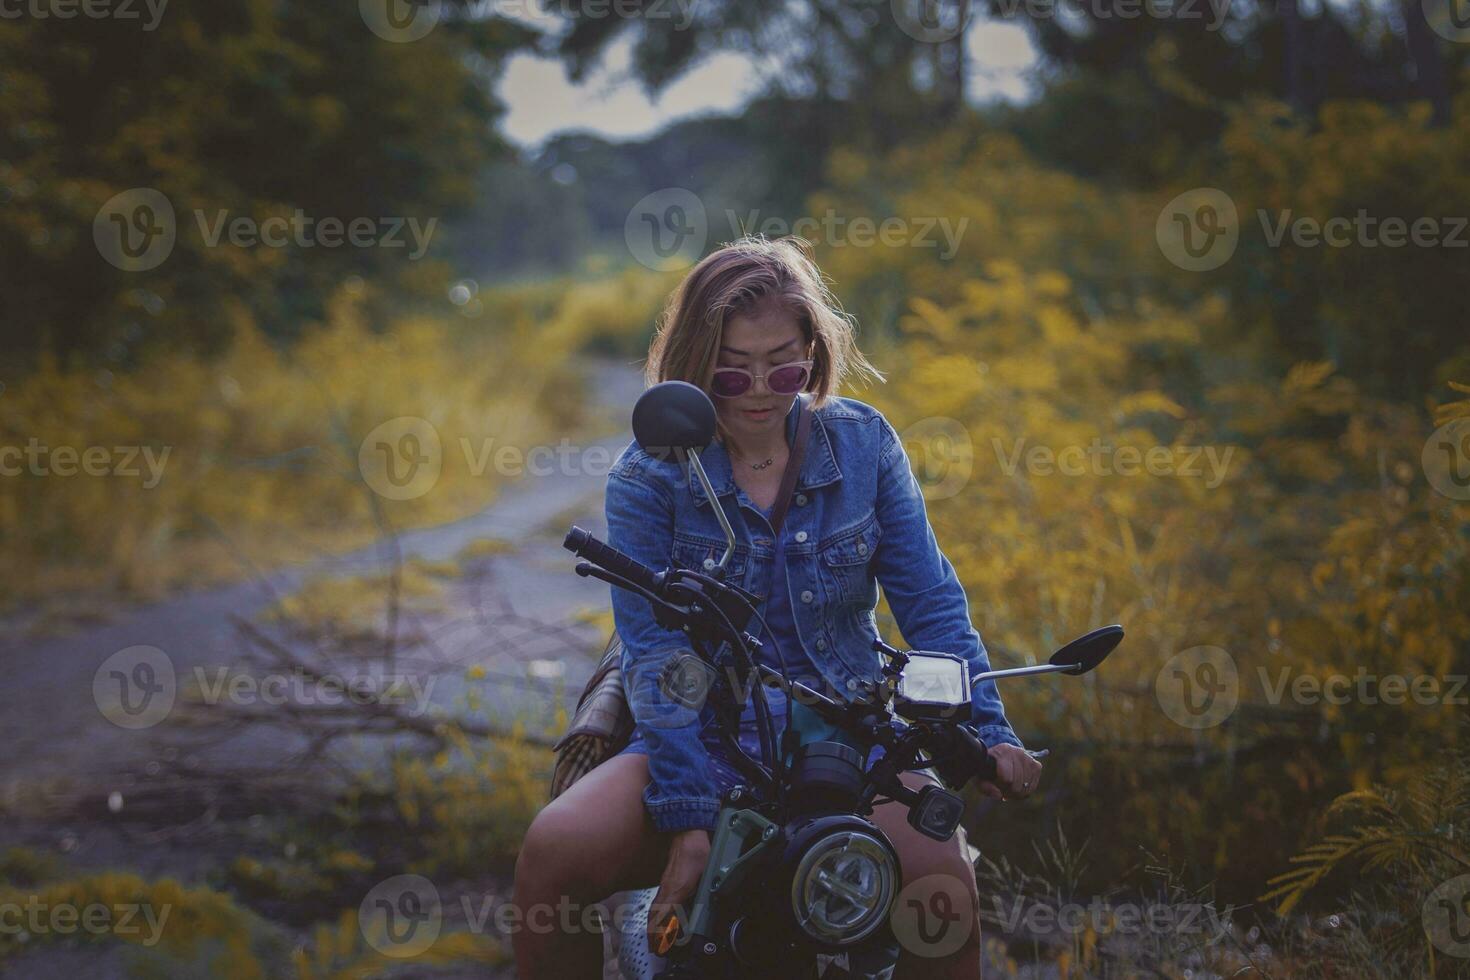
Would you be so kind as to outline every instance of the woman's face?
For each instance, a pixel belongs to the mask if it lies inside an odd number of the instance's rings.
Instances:
[[[763,376],[781,364],[809,359],[810,354],[801,325],[795,314],[775,304],[766,304],[750,314],[731,317],[725,324],[716,367],[741,367],[755,375]],[[738,443],[757,446],[770,445],[774,433],[781,433],[784,420],[798,393],[774,394],[761,376],[742,394],[733,398],[713,398],[720,421]]]

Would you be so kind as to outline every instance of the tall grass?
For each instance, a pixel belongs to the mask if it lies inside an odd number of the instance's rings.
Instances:
[[[456,519],[487,505],[511,478],[486,463],[485,446],[529,448],[586,428],[578,358],[587,349],[611,352],[648,329],[666,285],[646,272],[578,283],[560,281],[483,291],[453,313],[406,317],[380,333],[369,328],[362,313],[366,289],[358,282],[335,295],[326,318],[289,347],[272,344],[247,321],[233,323],[233,342],[214,358],[172,350],[156,351],[127,373],[63,368],[52,361],[4,390],[0,404],[0,611],[86,594],[138,599],[239,575],[250,565],[293,561],[376,538],[384,521],[399,529]],[[376,426],[401,416],[426,419],[438,434],[442,469],[431,489],[409,500],[376,495],[359,466],[359,447]]]

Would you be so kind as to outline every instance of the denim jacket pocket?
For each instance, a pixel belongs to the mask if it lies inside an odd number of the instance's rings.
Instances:
[[[874,514],[838,533],[819,545],[823,584],[830,602],[861,603],[869,601],[872,591],[872,577],[868,566],[877,551],[882,534],[882,529]]]
[[[706,574],[713,575],[719,560],[726,548],[726,542],[675,530],[671,555],[676,565]],[[735,549],[725,570],[724,582],[742,585],[750,556],[749,548],[737,542]]]

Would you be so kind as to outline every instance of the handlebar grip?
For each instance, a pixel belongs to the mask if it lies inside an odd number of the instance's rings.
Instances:
[[[577,556],[584,558],[655,593],[661,592],[662,577],[649,567],[601,541],[582,528],[574,525],[564,539],[563,547]]]
[[[961,724],[953,729],[961,743],[967,748],[976,778],[980,780],[993,780],[998,776],[995,762],[984,743],[972,732]]]

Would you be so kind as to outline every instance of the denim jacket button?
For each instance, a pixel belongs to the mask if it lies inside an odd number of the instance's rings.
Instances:
[[[868,545],[864,541],[859,541],[856,549],[860,555],[865,555],[868,553]]]
[[[812,602],[814,595],[812,591],[808,590],[804,590],[800,596],[802,603],[808,603]]]
[[[855,679],[849,679],[846,684],[846,688],[850,691],[856,691],[858,686],[858,681]]]
[[[706,558],[703,562],[703,566],[707,571],[712,570],[716,567],[717,563],[713,558]]]
[[[802,543],[806,541],[808,536],[806,531],[799,531],[794,535],[796,543]]]
[[[795,496],[795,503],[799,506],[806,505],[808,497],[804,493],[800,493]]]
[[[819,638],[816,642],[816,648],[820,651],[826,649],[825,639]]]

